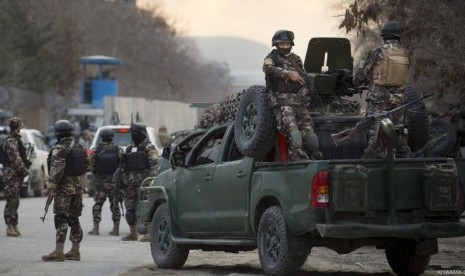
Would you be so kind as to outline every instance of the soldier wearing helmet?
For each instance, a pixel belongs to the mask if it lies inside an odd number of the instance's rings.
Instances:
[[[49,178],[46,183],[45,196],[53,196],[54,202],[53,210],[55,215],[54,221],[56,232],[56,249],[48,255],[41,256],[43,261],[49,261],[80,260],[80,243],[83,237],[82,230],[79,220],[82,212],[82,196],[84,188],[81,177],[90,169],[90,163],[85,148],[75,141],[73,135],[74,126],[69,120],[58,120],[54,125],[55,134],[57,138],[57,143],[50,151],[47,161],[49,169]],[[64,255],[64,244],[68,230],[68,225],[70,228],[70,239],[72,242],[72,249]]]
[[[139,200],[139,193],[142,182],[145,178],[158,175],[158,154],[155,146],[146,139],[146,126],[139,124],[131,124],[130,128],[132,140],[132,144],[127,147],[124,156],[122,164],[123,176],[123,184],[124,204],[126,208],[126,220],[130,228],[130,233],[121,239],[124,241],[136,241],[138,238],[138,234],[136,229],[137,223],[137,217],[136,212]],[[151,233],[151,224],[149,224],[148,232]]]
[[[399,21],[387,21],[381,29],[380,35],[383,39],[383,43],[378,47],[369,51],[357,67],[354,77],[354,85],[369,85],[366,101],[367,105],[366,115],[368,116],[378,112],[391,110],[401,105],[404,101],[404,95],[408,81],[409,69],[410,62],[408,50],[401,42],[403,32]],[[380,158],[384,157],[385,146],[379,134],[380,120],[376,121],[373,129],[374,133],[371,138],[368,146],[363,155],[364,158]],[[398,112],[391,118],[399,135],[398,145],[396,148],[396,157],[408,157],[411,152],[407,144],[406,130],[402,124],[403,120],[402,116],[402,112]]]
[[[301,160],[310,158],[321,159],[322,157],[318,144],[318,139],[313,129],[313,122],[307,108],[299,95],[303,90],[304,79],[300,76],[299,71],[306,74],[301,58],[291,52],[294,41],[294,32],[286,30],[279,30],[272,36],[272,46],[276,47],[264,58],[263,70],[265,75],[267,90],[271,95],[271,104],[274,111],[277,122],[278,130],[287,136],[290,152],[290,160]],[[299,68],[294,68],[289,59],[289,55],[295,55]]]
[[[23,125],[21,119],[18,117],[13,117],[9,123],[10,131],[8,136],[1,145],[2,147],[2,163],[4,167],[4,177],[5,183],[4,194],[6,201],[4,212],[4,219],[7,226],[7,230],[6,233],[8,237],[17,237],[21,235],[18,226],[19,190],[25,176],[29,174],[28,168],[30,167],[31,163],[26,157],[26,150],[21,140],[20,130]]]
[[[101,141],[92,151],[90,158],[92,168],[92,172],[95,176],[95,182],[96,192],[94,196],[95,203],[92,209],[93,219],[93,229],[88,233],[91,235],[99,235],[99,224],[101,220],[102,207],[107,198],[108,198],[112,214],[113,228],[109,235],[119,236],[119,227],[121,214],[118,201],[114,200],[115,192],[115,184],[113,180],[113,175],[120,165],[120,164],[123,159],[123,149],[113,143],[114,133],[112,129],[102,129],[101,134],[100,132]]]

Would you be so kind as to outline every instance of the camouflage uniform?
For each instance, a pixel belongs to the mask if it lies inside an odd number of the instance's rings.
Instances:
[[[75,142],[73,137],[62,137],[51,150],[50,157],[50,165],[49,178],[47,182],[47,188],[54,190],[54,203],[53,210],[55,215],[56,243],[64,244],[69,226],[71,228],[70,233],[70,241],[74,243],[80,243],[83,237],[82,229],[79,221],[82,211],[83,206],[82,201],[82,196],[84,188],[82,183],[81,176],[68,176],[65,172],[66,160],[69,150]],[[87,161],[85,165],[90,171],[90,161],[86,158]]]
[[[108,197],[110,204],[110,209],[112,213],[112,221],[119,224],[121,214],[118,202],[114,200],[115,184],[113,181],[113,173],[97,173],[96,168],[97,154],[103,150],[112,150],[115,146],[113,142],[109,142],[103,141],[97,147],[93,149],[90,159],[91,165],[93,169],[93,173],[95,174],[95,182],[96,192],[94,197],[95,203],[93,207],[93,221],[97,223],[101,222],[101,218],[102,206]],[[118,154],[119,160],[123,160],[123,155],[124,153],[122,149],[118,147]]]
[[[4,179],[5,183],[4,194],[6,201],[4,212],[4,218],[5,222],[8,227],[7,232],[7,236],[13,236],[15,237],[20,235],[19,231],[17,231],[18,217],[18,210],[20,202],[19,199],[19,190],[22,184],[24,177],[29,174],[28,170],[25,164],[26,160],[26,156],[25,149],[21,141],[21,136],[12,130],[3,143],[3,148],[8,158],[9,164],[5,164],[4,173]],[[12,228],[16,229],[13,233]]]
[[[355,86],[364,85],[369,85],[366,99],[367,103],[366,116],[370,116],[379,112],[391,110],[401,105],[404,101],[406,86],[391,86],[379,85],[375,83],[374,68],[383,61],[384,57],[383,52],[381,48],[386,47],[393,47],[406,48],[397,40],[386,40],[381,46],[369,51],[366,55],[365,59],[361,61],[355,72],[354,83]],[[372,157],[373,154],[378,157],[384,157],[385,145],[382,137],[378,133],[380,124],[377,120],[373,128],[375,134],[370,138],[369,145],[364,155],[366,157]],[[406,135],[402,134],[399,137],[399,142],[396,148],[396,155],[399,157],[404,157],[408,155],[410,151],[407,145]],[[397,112],[390,117],[397,131],[403,132],[403,112]]]
[[[313,129],[313,121],[310,116],[309,112],[301,98],[297,93],[302,89],[302,85],[287,78],[289,70],[298,71],[290,63],[287,59],[281,56],[275,48],[274,50],[265,57],[263,67],[266,77],[267,89],[270,94],[271,105],[274,111],[277,122],[278,130],[286,135],[289,142],[290,154],[290,159],[295,160],[308,159],[307,153],[302,149],[302,144],[306,144],[306,150],[310,153],[321,154],[318,150],[318,142]],[[297,60],[303,72],[305,72],[301,58],[297,56]],[[302,135],[305,142],[302,141]]]
[[[139,144],[133,144],[128,147],[125,152],[122,166],[123,170],[123,183],[124,203],[126,210],[126,220],[131,229],[131,234],[130,234],[122,240],[137,240],[137,234],[132,232],[134,231],[137,224],[137,217],[136,213],[139,200],[139,193],[142,182],[145,178],[152,176],[156,176],[158,172],[158,154],[154,145],[145,140]],[[134,169],[135,164],[131,159],[130,154],[135,152],[142,152],[144,157],[143,169]]]

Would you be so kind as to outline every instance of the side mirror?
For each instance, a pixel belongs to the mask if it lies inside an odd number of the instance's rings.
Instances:
[[[179,151],[175,151],[171,156],[171,158],[170,160],[173,167],[184,167],[185,165],[185,158],[186,156],[184,152]]]
[[[162,153],[162,157],[169,160],[170,159],[170,155],[171,151],[170,147],[165,147],[164,149],[163,147]]]

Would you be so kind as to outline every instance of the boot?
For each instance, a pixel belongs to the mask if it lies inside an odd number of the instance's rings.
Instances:
[[[88,234],[93,235],[99,235],[99,222],[95,222],[95,221],[93,223],[94,227],[90,232],[89,230]]]
[[[19,236],[17,232],[15,230],[13,225],[7,225],[7,229],[6,233],[8,237],[17,237]]]
[[[109,233],[109,235],[115,236],[119,236],[119,221],[115,221],[113,227],[113,228]]]
[[[136,231],[136,227],[135,225],[131,225],[130,228],[130,233],[126,236],[122,238],[122,241],[137,241],[138,239],[138,235]]]
[[[46,262],[51,261],[58,262],[62,262],[65,260],[65,256],[63,252],[64,248],[64,243],[56,243],[56,250],[47,255],[42,256],[42,260]]]
[[[147,226],[147,231],[145,235],[141,238],[138,240],[141,242],[150,242],[151,240],[152,224],[153,223],[148,223]]]
[[[71,260],[80,261],[80,253],[79,249],[80,247],[80,243],[74,243],[73,241],[71,250],[64,255],[66,260]]]
[[[13,226],[14,229],[18,236],[21,236],[21,233],[18,228],[16,224],[15,226]]]

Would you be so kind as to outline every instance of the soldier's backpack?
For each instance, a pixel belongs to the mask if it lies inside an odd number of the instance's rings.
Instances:
[[[87,170],[86,164],[87,162],[87,154],[86,150],[82,145],[75,143],[74,145],[69,151],[66,157],[65,174],[69,176],[81,176],[85,174]]]
[[[95,173],[100,174],[111,174],[115,172],[118,168],[120,163],[119,152],[119,147],[115,145],[111,148],[107,149],[103,148],[98,148],[96,154],[95,167],[96,165],[95,172]]]
[[[8,166],[10,162],[6,152],[5,151],[3,147],[6,140],[5,138],[0,144],[0,164],[4,167]]]

